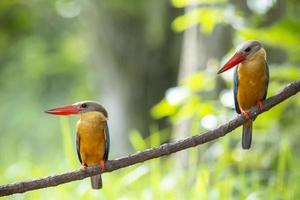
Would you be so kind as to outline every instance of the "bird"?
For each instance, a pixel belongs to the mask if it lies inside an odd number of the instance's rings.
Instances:
[[[91,166],[99,164],[102,173],[104,171],[105,163],[108,159],[110,147],[110,137],[109,130],[107,122],[108,118],[108,114],[106,110],[103,106],[98,103],[94,101],[83,101],[68,105],[44,111],[49,114],[60,115],[69,115],[76,114],[81,116],[77,123],[76,128],[77,132],[76,137],[76,145],[77,155],[80,162],[82,166],[82,170],[85,170],[87,166]],[[91,176],[91,185],[93,189],[102,189],[102,183],[101,174],[97,175]]]
[[[254,40],[250,40],[242,43],[238,46],[234,54],[217,73],[219,74],[224,72],[236,66],[234,73],[233,82],[233,89],[234,97],[235,109],[238,114],[242,114],[246,119],[246,121],[243,125],[242,140],[242,149],[250,149],[252,140],[252,129],[253,123],[249,116],[249,109],[254,106],[258,106],[261,110],[263,107],[263,101],[266,99],[269,81],[269,68],[266,59],[266,52],[262,45],[259,41]]]

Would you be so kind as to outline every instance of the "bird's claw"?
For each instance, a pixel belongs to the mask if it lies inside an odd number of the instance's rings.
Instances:
[[[264,107],[263,101],[259,100],[258,100],[256,104],[259,108],[261,111]]]
[[[249,112],[242,110],[241,109],[241,113],[245,118],[246,120],[250,120]]]
[[[87,167],[88,166],[84,163],[82,163],[81,170],[85,171]]]
[[[104,172],[105,165],[104,160],[101,160],[100,163],[100,167],[101,173]]]

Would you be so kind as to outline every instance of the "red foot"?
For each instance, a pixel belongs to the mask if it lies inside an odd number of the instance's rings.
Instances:
[[[104,160],[101,160],[100,163],[100,168],[101,172],[103,172],[105,167],[105,165]]]
[[[82,163],[81,170],[85,171],[87,167],[88,166],[84,163]]]
[[[241,109],[239,110],[241,110],[241,114],[245,117],[246,120],[250,120],[250,117],[248,112]]]
[[[259,100],[258,100],[256,104],[260,109],[261,111],[264,107],[263,101]]]

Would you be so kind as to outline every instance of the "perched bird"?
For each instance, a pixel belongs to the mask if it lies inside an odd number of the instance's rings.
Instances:
[[[247,120],[247,122],[243,125],[242,144],[243,149],[248,149],[251,147],[252,135],[252,122],[249,117],[248,110],[252,107],[256,105],[262,108],[263,106],[263,102],[266,98],[268,86],[269,78],[269,72],[268,65],[266,61],[266,53],[260,42],[256,41],[246,41],[239,46],[234,54],[218,72],[218,74],[222,73],[226,71],[235,66],[237,66],[235,70],[234,77],[234,96],[235,108],[237,113],[242,113]]]
[[[97,103],[92,101],[85,101],[45,111],[47,113],[57,115],[66,115],[79,114],[80,118],[77,124],[76,128],[77,132],[76,137],[76,144],[77,154],[83,168],[84,169],[88,166],[99,164],[102,172],[104,169],[104,164],[108,159],[109,152],[110,146],[110,140],[109,131],[107,123],[108,114],[104,107]],[[102,180],[100,174],[91,177],[91,184],[93,189],[98,189],[102,188]]]

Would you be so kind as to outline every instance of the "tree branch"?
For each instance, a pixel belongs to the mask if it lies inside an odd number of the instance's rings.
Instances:
[[[170,154],[208,142],[223,136],[235,129],[244,123],[246,119],[241,115],[238,116],[226,123],[211,131],[208,131],[204,133],[189,137],[185,139],[174,142],[164,144],[157,147],[148,149],[123,158],[107,161],[105,165],[105,172],[110,172],[148,160]],[[98,165],[92,167],[88,167],[86,171],[78,170],[58,175],[50,176],[43,178],[10,184],[0,186],[0,196],[4,196],[43,188],[56,186],[62,184],[77,180],[80,180],[93,175],[100,174],[100,169]],[[300,91],[300,79],[290,84],[277,94],[267,99],[264,103],[264,107],[261,111],[256,107],[252,108],[249,113],[251,119],[253,119],[262,113],[270,109],[283,101],[296,94]]]

